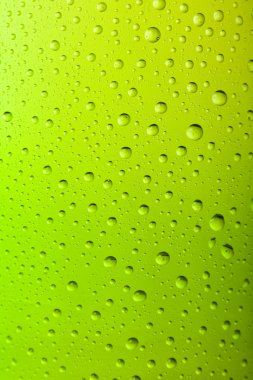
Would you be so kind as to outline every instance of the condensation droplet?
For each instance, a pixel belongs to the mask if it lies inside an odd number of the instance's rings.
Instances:
[[[163,251],[157,254],[156,259],[155,259],[157,264],[161,266],[168,264],[170,260],[170,256],[167,252]]]
[[[220,231],[224,228],[225,222],[224,217],[220,214],[215,214],[210,220],[209,224],[212,230],[216,231]]]
[[[187,129],[186,134],[189,139],[194,140],[200,140],[203,135],[203,130],[201,126],[197,124],[191,124]]]
[[[145,39],[149,42],[154,43],[158,42],[161,36],[160,30],[158,28],[154,27],[150,27],[146,30],[145,35]]]
[[[212,96],[212,100],[213,104],[220,106],[225,105],[227,101],[227,96],[225,92],[220,90],[216,91]]]
[[[177,276],[176,283],[176,287],[179,289],[183,289],[187,286],[188,282],[187,278],[184,276],[179,276],[178,278]]]

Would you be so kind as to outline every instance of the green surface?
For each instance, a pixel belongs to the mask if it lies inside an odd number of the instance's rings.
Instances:
[[[107,3],[87,0],[0,0],[0,80],[0,287],[0,380],[150,380],[205,379],[252,380],[253,322],[252,269],[253,217],[253,145],[252,141],[253,1],[190,1],[186,3],[161,0],[108,0]]]

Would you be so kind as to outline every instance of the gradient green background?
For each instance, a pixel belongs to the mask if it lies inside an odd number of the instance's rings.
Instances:
[[[0,380],[130,380],[225,379],[234,380],[253,379],[252,352],[252,274],[253,186],[252,171],[253,146],[252,142],[253,6],[252,1],[190,1],[186,4],[178,1],[150,0],[109,0],[105,3],[87,0],[2,0],[0,6],[1,43],[0,86],[0,218]],[[190,124],[202,125],[203,137],[195,141],[188,138],[186,132]],[[214,214],[222,214],[226,223],[221,231],[214,231],[209,224]],[[227,94],[227,103],[220,106],[213,103],[212,96],[219,89]],[[160,40],[151,42],[144,37],[149,27],[159,28]],[[234,256],[227,260],[220,252],[225,243],[233,247]],[[170,261],[160,266],[156,259],[159,252],[168,252]],[[162,114],[155,111],[157,102],[167,103],[167,111]],[[176,281],[179,276],[187,277],[186,288],[177,288]],[[154,136],[147,134],[147,127],[157,124],[160,132]],[[205,16],[203,26],[196,25],[194,16],[200,12]],[[123,158],[120,154],[122,146],[131,148],[131,157]],[[137,290],[145,291],[146,298],[138,301],[134,295]],[[123,126],[119,118],[121,114],[129,114],[129,123]],[[202,210],[194,210],[194,200],[202,201]],[[141,204],[149,207],[147,214],[139,213]],[[186,147],[184,156],[178,154],[179,146]],[[136,346],[127,344],[129,338],[135,338]],[[74,289],[67,286],[72,280],[78,284]],[[115,258],[108,268],[108,255]]]

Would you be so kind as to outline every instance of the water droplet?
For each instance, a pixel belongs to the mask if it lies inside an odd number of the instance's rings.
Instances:
[[[224,17],[224,13],[220,10],[218,10],[214,12],[213,16],[215,21],[221,22],[222,21]]]
[[[51,174],[52,172],[52,168],[49,166],[44,166],[43,170],[43,174]]]
[[[196,83],[195,82],[191,82],[187,84],[187,91],[190,93],[196,93],[198,89],[198,87]]]
[[[153,0],[153,7],[157,10],[163,10],[166,6],[166,0]]]
[[[182,13],[187,13],[189,9],[188,4],[184,3],[182,4],[181,4],[179,8]]]
[[[170,260],[170,256],[167,252],[163,251],[161,252],[159,252],[156,257],[156,263],[161,266],[168,264]]]
[[[194,25],[199,26],[199,27],[203,25],[205,22],[205,17],[202,13],[198,13],[193,17],[193,21]]]
[[[220,214],[215,214],[211,219],[209,223],[210,226],[212,230],[217,231],[221,231],[223,228],[225,224],[225,222],[224,217]]]
[[[86,182],[92,182],[94,179],[94,173],[90,172],[87,172],[86,174],[85,172],[84,179]]]
[[[155,136],[159,133],[159,129],[158,125],[154,124],[150,124],[152,125],[148,126],[147,130],[147,134],[150,136]]]
[[[222,256],[226,259],[231,259],[234,255],[234,251],[232,246],[228,244],[226,244],[221,247],[221,252]]]
[[[225,92],[220,90],[216,91],[212,96],[212,100],[213,104],[220,106],[224,105],[225,103],[226,105],[227,100],[227,96]]]
[[[131,97],[135,97],[138,93],[137,89],[136,88],[132,88],[128,90],[128,95]]]
[[[4,112],[2,117],[5,122],[10,122],[13,118],[13,116],[11,112],[5,111],[7,112]]]
[[[202,201],[199,200],[195,200],[192,205],[192,209],[196,212],[198,212],[202,210],[203,206]]]
[[[135,292],[133,296],[133,300],[136,302],[142,302],[146,300],[147,296],[146,292],[142,290],[139,290]]]
[[[145,205],[141,205],[138,210],[138,213],[141,215],[145,215],[149,213],[149,206]]]
[[[117,259],[113,256],[107,256],[104,260],[104,266],[108,268],[115,267],[117,263]]]
[[[177,362],[175,358],[170,358],[168,359],[166,364],[167,368],[171,369],[176,367],[177,366]]]
[[[115,226],[117,223],[117,219],[114,217],[109,217],[107,220],[107,224],[111,227]]]
[[[146,30],[145,34],[145,38],[148,42],[155,43],[160,40],[161,35],[160,30],[158,28],[154,27],[150,27]]]
[[[77,282],[73,281],[70,281],[67,285],[67,290],[72,291],[76,290],[78,287],[78,286]]]
[[[67,180],[60,180],[58,184],[58,187],[61,189],[66,189],[68,186],[68,184]]]
[[[92,320],[96,321],[100,319],[101,319],[101,313],[98,311],[96,310],[92,312],[91,317]]]
[[[179,276],[178,278],[177,276],[176,283],[176,287],[179,289],[183,289],[187,286],[188,282],[187,278],[184,276]]]
[[[189,139],[194,140],[199,140],[203,135],[203,130],[201,126],[197,124],[191,124],[187,129],[186,134]]]
[[[130,158],[132,154],[132,152],[131,148],[127,147],[122,147],[120,151],[120,157],[126,159]]]
[[[155,106],[155,112],[161,114],[165,113],[167,110],[167,104],[163,102],[158,102]]]
[[[138,339],[134,337],[132,337],[128,339],[126,343],[126,347],[128,350],[132,350],[136,348],[137,348],[137,347],[139,343]]]
[[[120,126],[125,126],[129,124],[130,122],[130,116],[128,114],[124,113],[123,113],[118,117],[117,121]]]
[[[99,12],[105,12],[107,8],[107,4],[105,2],[102,2],[98,3],[96,7]]]
[[[105,189],[109,189],[112,188],[113,184],[111,180],[105,180],[103,184],[103,186]]]
[[[249,72],[253,72],[253,60],[249,60],[248,63],[248,68]]]
[[[120,59],[119,59],[115,61],[114,64],[114,68],[118,69],[122,69],[124,66],[124,62]]]
[[[53,316],[57,318],[58,317],[60,317],[62,313],[60,309],[54,309],[53,314]]]
[[[185,156],[187,152],[187,151],[186,147],[182,146],[179,146],[176,150],[176,154],[179,156]]]
[[[51,50],[56,51],[60,49],[60,45],[59,41],[55,40],[52,40],[50,43],[50,48]]]
[[[173,337],[168,337],[166,340],[166,344],[170,346],[175,342],[173,341],[175,341]]]

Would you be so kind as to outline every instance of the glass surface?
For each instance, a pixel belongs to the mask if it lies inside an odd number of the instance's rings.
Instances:
[[[0,380],[171,380],[204,379],[253,380],[252,351],[253,195],[252,189],[253,147],[252,137],[253,101],[253,1],[221,1],[109,0],[105,2],[90,0],[0,0],[0,55],[0,263]]]

